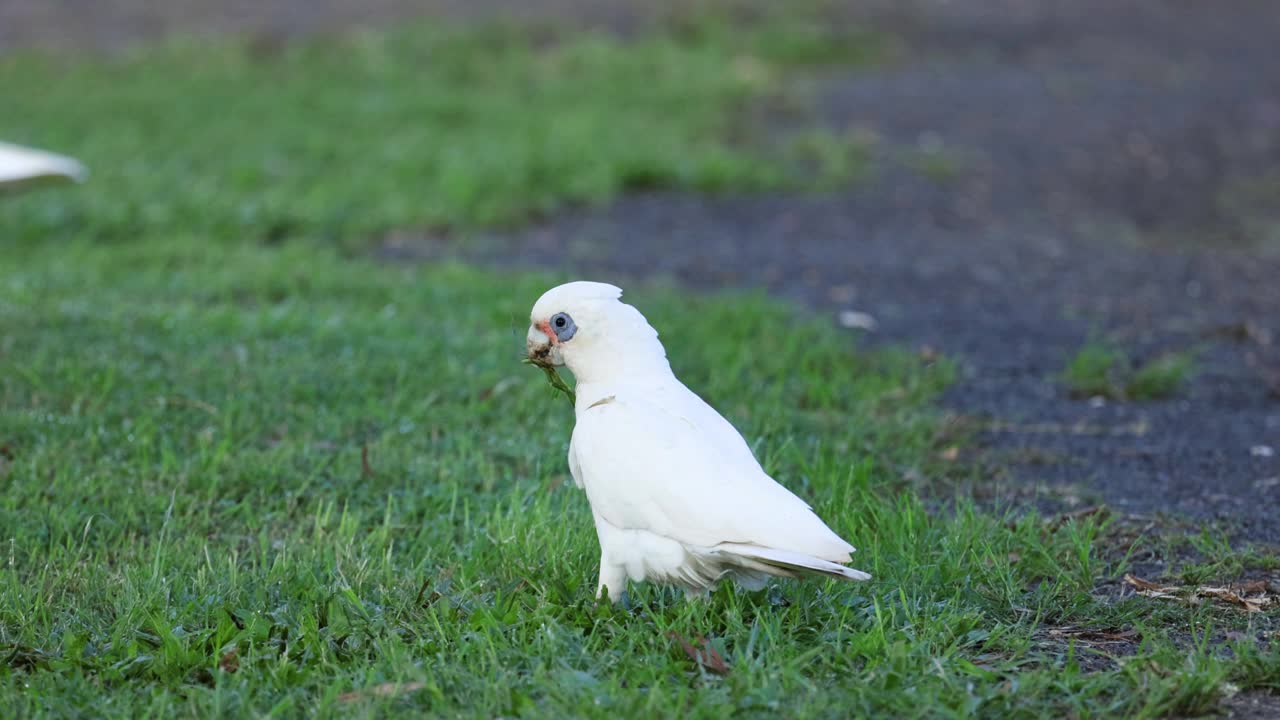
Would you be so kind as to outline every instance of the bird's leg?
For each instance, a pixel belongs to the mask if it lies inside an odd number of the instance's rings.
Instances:
[[[626,575],[622,568],[609,562],[607,558],[602,554],[600,566],[599,580],[596,595],[597,599],[603,598],[607,592],[610,603],[616,604],[622,601],[626,586]]]

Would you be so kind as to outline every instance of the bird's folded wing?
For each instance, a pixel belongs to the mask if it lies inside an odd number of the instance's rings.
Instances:
[[[644,399],[621,397],[580,414],[574,432],[571,464],[576,464],[594,511],[617,528],[646,530],[692,545],[709,547],[722,543],[745,543],[800,552],[844,562],[852,548],[835,534],[812,511],[807,504],[767,476],[748,452],[718,446],[726,441],[723,433],[708,432],[686,417]]]
[[[0,142],[0,188],[9,187],[17,187],[44,180],[53,179],[83,180],[87,173],[83,165],[74,159],[35,149]]]

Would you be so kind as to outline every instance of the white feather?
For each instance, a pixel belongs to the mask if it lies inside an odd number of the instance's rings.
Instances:
[[[843,566],[855,549],[830,529],[804,502],[765,473],[736,428],[674,377],[656,333],[635,309],[618,301],[621,291],[610,285],[578,282],[552,289],[538,301],[532,314],[531,343],[542,337],[535,328],[559,312],[573,317],[578,330],[570,340],[556,343],[557,354],[577,378],[576,422],[569,450],[569,467],[576,484],[587,491],[601,546],[600,592],[618,600],[627,580],[671,582],[698,594],[728,575],[748,587],[760,587],[767,576],[793,577],[809,574],[863,581],[871,576]]]
[[[74,159],[43,151],[7,143],[0,142],[0,188],[17,188],[38,182],[57,179],[81,181],[88,175],[83,165]]]

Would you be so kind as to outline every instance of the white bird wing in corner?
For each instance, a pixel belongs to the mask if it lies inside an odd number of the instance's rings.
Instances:
[[[84,180],[88,172],[82,164],[71,158],[43,151],[2,142],[0,142],[0,189],[24,187],[28,185],[51,180],[69,180],[79,182]]]
[[[593,510],[617,528],[646,530],[694,546],[711,547],[723,543],[745,544],[807,554],[833,562],[848,562],[852,547],[828,528],[804,502],[765,474],[735,431],[731,436],[742,447],[723,447],[731,435],[698,426],[693,420],[631,393],[617,396],[580,414],[572,437],[570,465],[576,480],[585,487]]]

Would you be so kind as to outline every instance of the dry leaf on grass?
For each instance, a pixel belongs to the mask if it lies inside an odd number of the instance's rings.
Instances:
[[[701,635],[697,636],[695,642],[700,643],[702,647],[701,651],[676,632],[672,631],[666,634],[678,643],[686,656],[707,671],[722,675],[728,674],[730,669],[724,658],[712,645],[710,641]]]
[[[1260,612],[1273,604],[1274,598],[1264,594],[1252,597],[1240,595],[1226,588],[1202,587],[1197,589],[1197,595],[1204,597],[1210,597],[1219,599],[1236,606],[1244,609],[1248,612]]]
[[[1265,594],[1280,595],[1280,587],[1265,580],[1254,580],[1239,584],[1235,589],[1239,592],[1247,594]]]
[[[408,683],[384,683],[373,687],[341,694],[338,698],[340,702],[349,703],[376,697],[393,697],[412,693],[424,688],[426,684],[419,682],[410,682]]]
[[[1099,505],[1061,514],[1057,516],[1049,523],[1049,530],[1056,530],[1073,520],[1081,520],[1096,516],[1103,519],[1110,515],[1110,509],[1104,505]]]
[[[223,672],[230,673],[235,673],[239,668],[239,662],[238,653],[236,648],[232,648],[222,655],[219,661],[219,667]]]
[[[1077,640],[1093,644],[1130,643],[1141,642],[1142,636],[1135,629],[1121,630],[1110,628],[1090,628],[1062,627],[1060,628],[1050,628],[1047,633],[1049,637]]]
[[[1234,590],[1228,587],[1197,586],[1163,586],[1126,573],[1124,581],[1135,588],[1137,593],[1146,597],[1176,599],[1193,604],[1198,603],[1201,598],[1215,599],[1239,608],[1251,613],[1263,611],[1280,605],[1280,598],[1269,592],[1269,585],[1262,581],[1254,581],[1240,585]]]
[[[1157,584],[1135,576],[1131,574],[1125,574],[1124,581],[1140,591],[1152,591],[1150,592],[1169,590],[1174,590],[1177,588],[1164,588]]]

